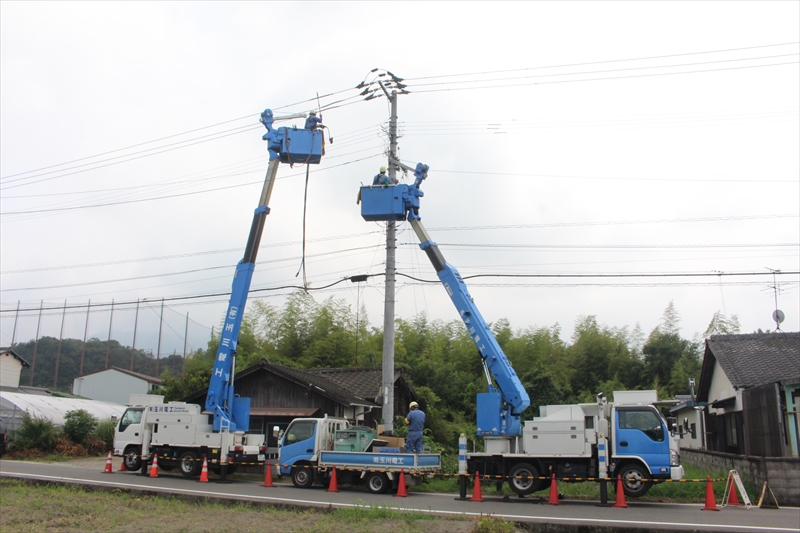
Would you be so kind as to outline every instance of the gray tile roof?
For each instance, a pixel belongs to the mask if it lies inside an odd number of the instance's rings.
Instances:
[[[382,383],[382,367],[363,367],[361,368],[341,368],[307,369],[305,372],[323,377],[333,382],[350,391],[355,395],[361,398],[367,399],[373,402],[380,395]]]
[[[702,374],[706,374],[707,367],[706,360],[710,355],[718,362],[733,386],[737,388],[746,388],[755,387],[800,376],[800,332],[778,333],[733,335],[715,335],[707,339]],[[706,377],[710,382],[710,374]]]

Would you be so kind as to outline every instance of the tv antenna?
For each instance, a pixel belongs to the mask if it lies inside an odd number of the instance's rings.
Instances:
[[[777,296],[780,290],[776,280],[776,275],[781,273],[781,271],[777,269],[772,269],[768,267],[764,267],[772,272],[773,276],[773,285],[769,287],[772,288],[774,293],[775,309],[772,315],[772,317],[776,324],[776,331],[781,331],[780,324],[785,320],[785,316],[784,312],[778,309]]]

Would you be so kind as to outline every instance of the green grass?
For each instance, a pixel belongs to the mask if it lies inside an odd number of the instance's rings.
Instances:
[[[36,485],[0,477],[0,530],[5,533],[106,532],[169,533],[231,531],[239,533],[304,533],[308,532],[331,533],[368,533],[373,532],[402,533],[442,533],[451,531],[469,533],[476,530],[476,521],[465,517],[441,518],[419,512],[401,512],[387,507],[367,506],[323,511],[278,509],[273,507],[239,503],[225,504],[201,502],[162,496],[144,496],[120,491],[110,492],[97,492],[80,487],[52,485]],[[504,531],[498,529],[480,531]]]

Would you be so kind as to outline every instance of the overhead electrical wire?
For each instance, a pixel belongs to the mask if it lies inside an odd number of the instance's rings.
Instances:
[[[440,85],[450,85],[472,83],[511,81],[535,78],[566,76],[593,74],[602,74],[614,72],[624,72],[636,70],[661,69],[694,66],[741,61],[748,61],[766,59],[772,59],[791,56],[796,56],[800,55],[799,53],[789,53],[776,55],[747,58],[738,58],[703,62],[666,65],[653,65],[615,69],[575,72],[532,75],[506,78],[488,78],[473,80],[438,82],[414,84],[414,88],[413,92],[423,92],[415,88],[420,87]]]
[[[797,60],[792,62],[785,62],[768,64],[743,66],[714,69],[710,69],[676,72],[655,73],[635,75],[617,76],[597,78],[590,78],[567,80],[541,81],[515,84],[495,85],[487,85],[475,87],[446,88],[442,89],[432,89],[414,90],[413,94],[429,93],[436,92],[447,92],[463,90],[494,89],[498,88],[519,87],[535,85],[572,83],[615,80],[650,77],[716,72],[767,67],[791,65],[800,64]]]
[[[670,278],[711,277],[717,278],[740,276],[746,276],[750,277],[773,276],[772,272],[692,272],[687,273],[665,273],[579,274],[478,274],[470,276],[464,276],[464,280],[481,277],[520,278]],[[115,308],[134,305],[145,301],[152,302],[161,301],[170,302],[229,296],[231,292],[216,292],[207,294],[157,298],[150,298],[126,301],[114,302]],[[326,289],[351,280],[349,276],[318,287],[305,287],[294,284],[289,284],[271,287],[251,289],[250,293],[255,293],[293,289],[315,291]],[[112,303],[96,303],[88,305],[83,304],[42,307],[42,311],[53,311],[67,309],[85,309],[89,307],[110,307]],[[414,277],[398,271],[396,275],[410,279],[417,282],[428,284],[441,284],[440,279],[428,280]],[[0,309],[0,313],[29,312],[35,311],[39,313],[39,306],[29,308],[16,308]],[[531,285],[471,284],[471,286],[493,286],[524,287],[541,285]],[[762,285],[764,282],[725,282],[731,285]],[[778,276],[791,275],[799,275],[800,271],[781,271],[774,274]],[[582,283],[573,285],[555,284],[545,285],[554,287],[571,286],[589,286],[597,284]],[[701,285],[716,286],[718,282],[709,283],[692,283],[692,285]],[[367,277],[382,277],[385,273],[376,273]],[[633,286],[655,286],[654,284],[646,285],[638,284]],[[599,286],[623,286],[603,284]]]
[[[570,67],[619,62],[639,61],[708,54],[740,51],[774,47],[795,45],[800,44],[800,41],[781,43],[735,48],[673,54],[632,58],[586,62],[564,64],[501,70],[459,74],[450,74],[434,76],[418,77],[408,77],[404,79],[408,81],[444,78],[462,76],[482,75],[491,74],[500,74],[510,72],[517,72],[540,69]]]

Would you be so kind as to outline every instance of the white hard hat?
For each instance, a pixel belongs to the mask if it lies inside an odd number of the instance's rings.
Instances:
[[[409,406],[409,408],[411,408],[418,407],[418,403],[414,401],[412,401]]]

